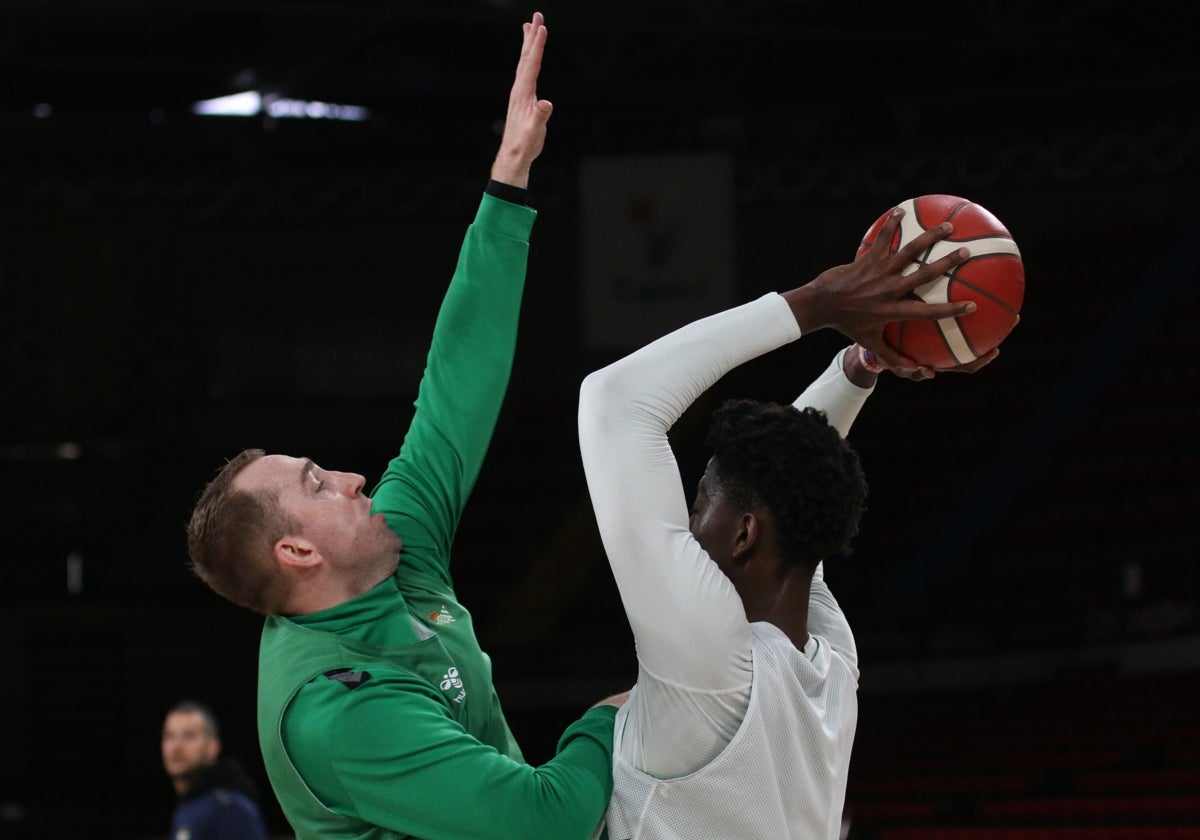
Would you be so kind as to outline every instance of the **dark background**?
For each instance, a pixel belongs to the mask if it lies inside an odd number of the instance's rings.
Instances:
[[[795,285],[852,257],[862,231],[885,209],[914,194],[966,195],[998,214],[1021,245],[1028,283],[1022,321],[986,372],[915,385],[886,377],[853,433],[872,486],[871,504],[854,554],[827,571],[859,637],[863,711],[847,809],[855,839],[939,826],[1036,823],[1013,804],[1106,791],[1118,772],[1154,774],[1146,786],[1179,795],[1137,812],[1159,827],[1185,829],[1200,822],[1197,525],[1196,356],[1200,66],[1192,34],[1161,5],[1126,2],[660,2],[542,3],[551,33],[539,91],[557,107],[531,185],[539,211],[511,392],[457,542],[456,574],[529,760],[543,762],[572,715],[633,678],[632,644],[591,520],[574,437],[578,381],[617,355],[581,343],[578,167],[592,155],[723,153],[733,162],[737,302]],[[404,432],[438,302],[492,161],[528,5],[508,2],[5,2],[0,24],[0,640],[6,680],[0,695],[0,836],[150,837],[165,834],[172,798],[158,759],[158,731],[168,705],[186,695],[212,703],[225,725],[225,746],[266,786],[253,728],[258,619],[215,598],[187,572],[183,530],[195,493],[229,455],[254,445],[377,476]],[[703,418],[722,395],[790,399],[842,343],[824,332],[733,372],[673,431],[688,487],[701,470]],[[372,109],[369,122],[194,117],[191,102],[252,88]],[[1113,825],[1133,817],[1084,815],[1076,823]],[[272,830],[285,837],[288,827],[269,802]],[[68,568],[82,569],[81,588],[68,589]]]

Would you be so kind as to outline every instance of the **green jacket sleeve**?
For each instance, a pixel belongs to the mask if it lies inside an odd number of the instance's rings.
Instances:
[[[455,271],[438,316],[411,423],[398,456],[391,461],[373,495],[376,511],[384,513],[390,526],[403,539],[399,573],[408,568],[434,574],[449,583],[448,561],[450,546],[463,509],[483,463],[511,373],[528,253],[529,239],[536,211],[485,194],[464,240]]]
[[[612,740],[616,708],[608,706],[591,709],[564,731],[554,758],[537,767],[514,761],[470,736],[452,719],[443,701],[426,683],[402,672],[374,673],[368,684],[349,692],[333,681],[305,689],[306,723],[289,730],[290,750],[297,764],[307,767],[306,780],[313,792],[335,811],[373,825],[427,840],[524,840],[531,837],[586,840],[599,824],[611,793]]]

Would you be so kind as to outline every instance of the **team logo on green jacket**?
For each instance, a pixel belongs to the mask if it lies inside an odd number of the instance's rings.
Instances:
[[[457,689],[459,693],[451,698],[452,702],[461,703],[465,698],[466,692],[461,679],[457,668],[452,666],[443,677],[441,684],[442,690],[447,692]]]
[[[428,619],[436,624],[443,625],[453,623],[457,620],[447,611],[445,605],[442,605],[441,610],[432,612],[428,615]]]

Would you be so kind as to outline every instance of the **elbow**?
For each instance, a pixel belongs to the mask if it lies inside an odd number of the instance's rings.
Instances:
[[[597,394],[602,393],[610,386],[611,376],[608,368],[602,368],[586,375],[580,386],[580,401],[595,399]]]
[[[603,368],[587,375],[581,384],[579,395],[579,418],[582,423],[587,417],[594,421],[604,419],[608,408],[619,405],[619,397],[610,368]]]
[[[623,410],[621,402],[614,392],[611,379],[606,369],[594,372],[585,377],[580,387],[577,420],[578,439],[585,472],[608,461],[615,445],[614,439],[619,439],[625,425],[617,415]]]
[[[637,367],[619,362],[586,375],[580,387],[577,420],[580,442],[586,456],[612,455],[616,447],[656,446],[679,412],[656,391],[661,389]]]

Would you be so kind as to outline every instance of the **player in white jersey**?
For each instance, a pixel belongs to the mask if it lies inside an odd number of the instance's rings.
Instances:
[[[613,797],[597,836],[617,840],[709,840],[713,838],[833,840],[838,837],[857,716],[858,659],[851,627],[824,581],[822,560],[849,552],[868,490],[857,457],[844,438],[884,363],[906,378],[923,379],[935,374],[898,354],[881,340],[885,323],[911,318],[934,319],[968,314],[973,304],[928,305],[906,297],[911,289],[959,264],[968,256],[963,248],[904,277],[901,273],[914,256],[950,232],[945,226],[931,230],[895,256],[885,250],[900,216],[892,217],[871,250],[849,265],[829,269],[807,285],[701,319],[588,376],[581,387],[579,417],[580,450],[600,532],[635,637],[639,669],[637,684],[615,720]],[[738,365],[827,326],[855,340],[792,406],[730,400],[715,412],[708,442],[714,451],[689,511],[667,432],[686,409],[724,374]],[[974,371],[991,361],[994,352],[959,370]]]

